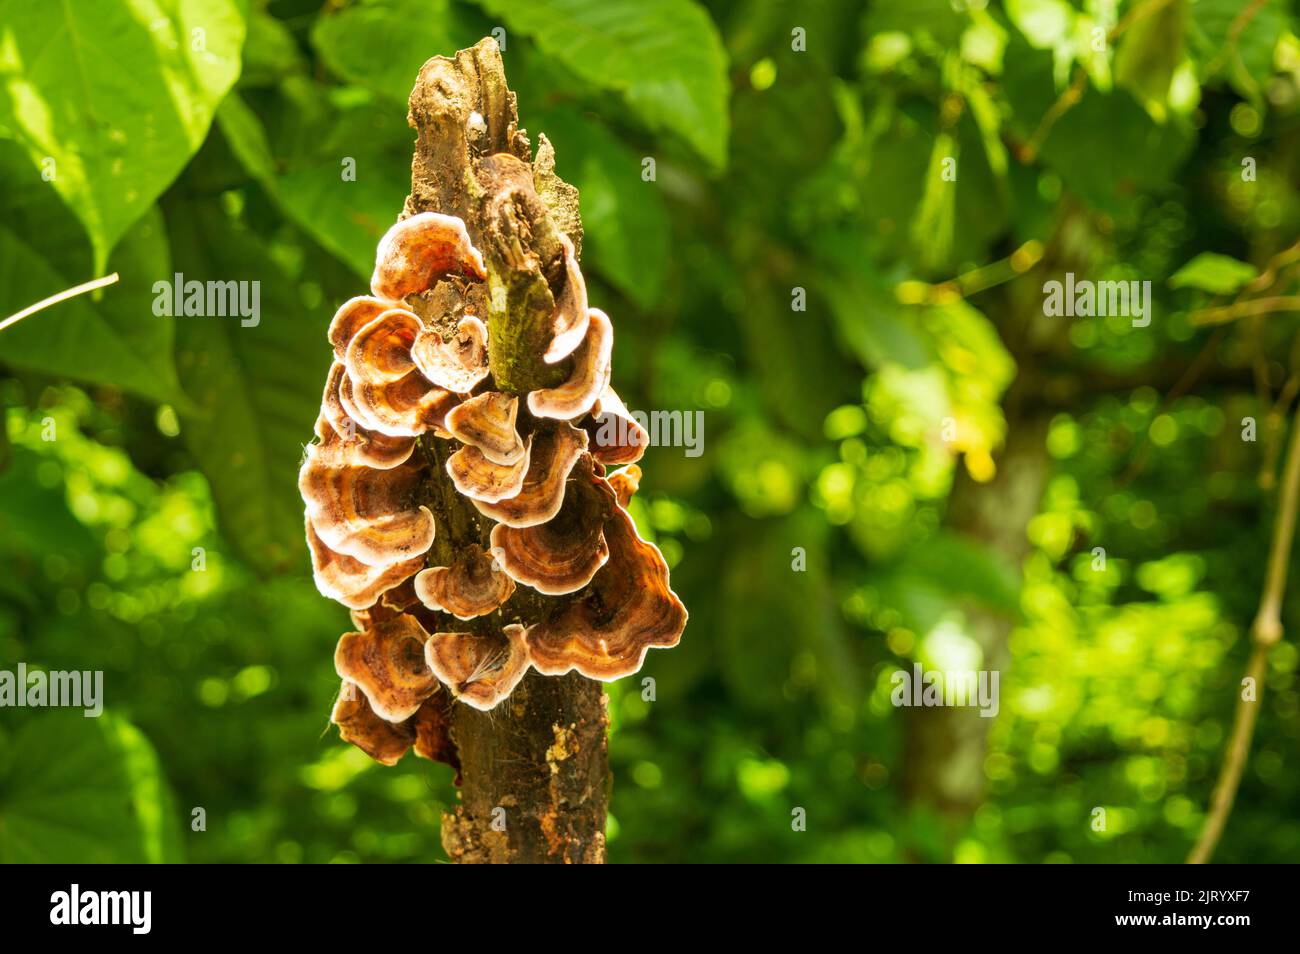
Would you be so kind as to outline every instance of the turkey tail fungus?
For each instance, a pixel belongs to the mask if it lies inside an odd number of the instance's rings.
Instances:
[[[496,43],[486,38],[471,49],[424,63],[411,96],[408,120],[418,133],[410,194],[398,220],[379,242],[370,292],[341,304],[324,335],[335,356],[300,477],[314,577],[320,592],[350,608],[356,630],[340,637],[334,661],[343,685],[331,717],[342,737],[385,765],[397,762],[409,750],[457,768],[461,804],[442,818],[442,842],[454,862],[603,862],[607,795],[606,699],[599,684],[637,672],[650,648],[676,645],[688,620],[658,548],[640,538],[625,508],[638,485],[645,438],[611,388],[614,322],[590,305],[579,261],[582,238],[576,190],[555,176],[553,147],[539,135],[536,159],[518,118]]]

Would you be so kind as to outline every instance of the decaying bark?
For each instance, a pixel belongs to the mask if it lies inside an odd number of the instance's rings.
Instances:
[[[576,190],[554,176],[554,153],[543,135],[535,162],[526,133],[518,128],[515,95],[508,89],[497,43],[487,39],[451,58],[435,57],[423,65],[410,99],[409,121],[418,134],[406,213],[438,212],[463,218],[473,242],[488,262],[488,286],[442,283],[414,307],[428,320],[454,323],[466,310],[489,319],[491,367],[497,389],[519,393],[559,383],[568,374],[568,362],[548,366],[542,359],[555,288],[563,282],[562,230],[579,250],[582,237]],[[553,678],[530,672],[502,705],[486,713],[457,702],[452,708],[450,733],[460,762],[461,805],[443,817],[442,843],[453,861],[467,863],[530,862],[603,863],[608,779],[605,700],[600,684],[575,673]],[[435,502],[439,532],[432,551],[444,565],[461,547],[484,542],[484,525],[465,498],[449,492]],[[507,608],[529,616],[527,587],[520,587]]]

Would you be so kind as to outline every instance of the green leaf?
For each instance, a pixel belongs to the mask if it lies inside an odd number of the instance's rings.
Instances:
[[[304,444],[310,441],[331,356],[324,337],[330,307],[310,315],[297,296],[297,285],[276,266],[257,238],[210,205],[189,204],[166,209],[178,271],[190,276],[260,283],[260,321],[246,328],[239,318],[176,318],[177,360],[187,389],[200,411],[183,417],[181,435],[210,482],[222,529],[248,563],[264,571],[278,570],[304,554],[301,501],[295,484]]]
[[[239,87],[261,87],[272,86],[287,74],[305,71],[306,60],[293,35],[283,23],[259,7],[254,7],[248,16],[247,35],[242,54],[242,66]]]
[[[176,806],[151,744],[137,728],[109,713],[87,719],[80,709],[46,711],[24,722],[12,735],[0,732],[0,863],[172,863],[183,860]]]
[[[1069,190],[1099,210],[1117,214],[1131,207],[1132,196],[1141,190],[1157,188],[1170,180],[1192,146],[1191,130],[1181,122],[1157,124],[1126,88],[1117,88],[1106,95],[1090,87],[1079,102],[1051,123],[1039,155],[1041,162],[1059,174]],[[1013,129],[1021,136],[1030,137],[1053,109],[1056,97],[1051,80],[1051,57],[1030,49],[1014,39],[1008,49],[1004,74],[1004,92],[1014,111]]]
[[[944,47],[954,47],[971,20],[952,0],[879,0],[871,4],[864,19],[864,30],[868,35],[895,32],[927,36],[932,42]]]
[[[481,0],[481,7],[503,19],[509,28],[533,37],[542,50],[597,87],[619,91],[633,111],[652,129],[674,131],[717,170],[726,166],[728,135],[728,102],[727,56],[716,28],[704,9],[690,0]]]
[[[1175,289],[1191,287],[1215,294],[1230,294],[1239,290],[1258,275],[1258,271],[1253,265],[1222,254],[1206,252],[1197,255],[1178,270],[1169,280],[1170,287]]]
[[[156,211],[135,225],[112,258],[123,274],[123,281],[101,290],[99,303],[83,295],[42,310],[0,332],[0,363],[120,388],[160,402],[178,401],[178,387],[171,359],[171,329],[168,320],[154,317],[150,308],[152,281],[168,277],[166,240]],[[0,225],[0,312],[7,316],[77,283],[56,270],[18,235]]]
[[[1123,37],[1115,57],[1115,81],[1129,89],[1158,121],[1163,121],[1167,113],[1170,90],[1175,72],[1183,60],[1187,15],[1187,8],[1183,0],[1173,0],[1149,15],[1134,20]]]
[[[275,153],[260,118],[234,93],[221,106],[217,119],[228,144],[246,170],[268,193],[290,219],[367,281],[374,268],[375,249],[380,238],[401,212],[409,186],[411,139],[404,115],[391,110],[362,105],[327,114],[320,122],[319,137],[308,152]],[[354,169],[355,176],[344,177],[345,169]]]
[[[667,212],[658,186],[641,180],[639,158],[592,119],[567,110],[558,110],[541,117],[535,125],[546,134],[556,148],[557,174],[579,189],[584,235],[583,254],[607,279],[641,307],[648,309],[657,302],[668,265],[670,226]]]
[[[1259,0],[1246,4],[1238,0],[1196,0],[1191,7],[1190,38],[1199,63],[1202,77],[1225,76],[1243,96],[1259,101],[1264,85],[1273,72],[1275,47],[1291,25],[1283,0]]]
[[[437,55],[452,56],[459,49],[471,46],[481,38],[463,10],[444,0],[374,0],[320,16],[313,27],[311,41],[328,67],[342,78],[406,103],[420,69],[430,57]]]
[[[51,171],[53,186],[81,220],[91,238],[96,272],[100,272],[116,242],[174,179],[203,142],[217,104],[237,78],[245,28],[242,3],[231,0],[127,0],[107,4],[93,0],[64,0],[58,3],[31,3],[26,0],[0,0],[0,22],[5,23],[4,42],[0,47],[0,125],[7,126],[34,162]]]

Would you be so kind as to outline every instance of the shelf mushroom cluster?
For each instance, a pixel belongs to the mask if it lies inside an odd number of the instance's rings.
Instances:
[[[336,312],[327,334],[335,356],[299,479],[315,582],[322,593],[350,608],[355,628],[339,640],[334,663],[343,683],[332,717],[344,738],[389,765],[411,748],[424,757],[448,761],[446,726],[452,699],[488,711],[508,696],[530,668],[552,676],[575,670],[592,679],[612,680],[638,671],[649,648],[676,645],[688,614],[669,586],[668,569],[657,547],[640,538],[626,508],[642,474],[637,464],[648,438],[610,387],[613,332],[609,317],[588,305],[584,280],[571,242],[563,236],[562,286],[554,291],[552,335],[541,359],[568,372],[561,384],[519,395],[495,389],[490,371],[488,328],[474,314],[428,322],[410,302],[446,281],[471,285],[487,279],[484,262],[459,218],[428,212],[410,216],[391,228],[379,244],[370,295],[350,299]],[[435,538],[453,507],[465,511],[452,547],[439,546],[449,565],[429,565]]]

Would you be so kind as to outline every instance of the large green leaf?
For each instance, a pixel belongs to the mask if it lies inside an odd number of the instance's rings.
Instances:
[[[248,327],[238,318],[176,317],[177,359],[183,382],[200,411],[182,418],[182,437],[209,480],[224,533],[249,563],[263,570],[281,569],[303,553],[302,508],[295,482],[304,444],[310,441],[331,356],[323,335],[329,319],[328,309],[311,316],[300,301],[297,284],[274,264],[257,238],[210,205],[188,204],[167,207],[177,269],[189,277],[260,283],[260,320]]]
[[[169,277],[166,240],[159,215],[153,211],[133,227],[111,260],[121,269],[122,281],[102,291],[98,303],[87,296],[73,298],[35,314],[0,332],[0,362],[94,383],[113,385],[157,401],[177,401],[178,390],[170,353],[170,327],[151,313],[152,282]],[[20,236],[0,225],[0,314],[8,315],[77,283],[58,272]]]
[[[404,103],[409,96],[420,68],[431,56],[448,56],[478,41],[482,36],[469,21],[466,11],[445,0],[370,0],[320,17],[312,29],[312,42],[329,68],[345,79],[384,94]]]
[[[669,221],[660,190],[640,178],[640,159],[596,122],[567,110],[558,110],[543,116],[535,125],[555,144],[557,173],[579,189],[584,234],[583,259],[592,263],[608,280],[644,309],[657,301],[669,260]]]
[[[220,106],[218,122],[233,152],[250,175],[263,187],[289,218],[365,280],[373,272],[375,249],[380,238],[401,212],[409,186],[411,138],[403,113],[363,105],[326,114],[319,121],[319,136],[307,150],[286,142],[279,151],[269,140],[261,119],[234,93]],[[352,172],[345,176],[345,161]]]
[[[183,860],[179,822],[174,801],[150,742],[131,724],[106,712],[97,718],[86,718],[80,709],[43,711],[24,720],[11,734],[0,729],[0,863],[169,863]]]
[[[1197,255],[1180,268],[1169,280],[1170,287],[1175,289],[1188,287],[1200,289],[1215,294],[1230,294],[1236,292],[1258,275],[1258,271],[1252,264],[1221,254],[1204,252]]]
[[[53,186],[81,220],[92,241],[96,271],[100,270],[117,241],[174,179],[203,142],[217,104],[237,78],[244,31],[243,0],[67,0],[33,3],[28,0],[0,0],[0,22],[5,24],[0,53],[0,126],[8,127],[34,161],[51,170]]]
[[[1067,188],[1096,208],[1115,214],[1131,207],[1133,193],[1166,184],[1193,145],[1191,131],[1185,123],[1170,120],[1158,125],[1127,89],[1117,88],[1107,95],[1089,88],[1075,106],[1058,115],[1054,111],[1056,96],[1051,82],[1051,56],[1030,49],[1013,39],[1006,56],[1003,87],[1014,112],[1012,126],[1018,135],[1030,137],[1041,127],[1048,129],[1039,154],[1043,163],[1059,174]],[[1045,117],[1057,115],[1055,122],[1045,122]]]
[[[86,296],[36,314],[0,334],[0,362],[61,375],[80,380],[114,385],[154,400],[181,400],[172,358],[172,326],[152,315],[153,282],[170,276],[170,254],[161,216],[150,210],[128,231],[109,260],[109,267],[120,274],[120,282],[93,296]],[[91,278],[92,250],[81,224],[27,159],[16,142],[0,141],[0,180],[9,186],[0,192],[0,220],[26,249],[16,253],[25,260],[28,252],[42,260],[33,270],[13,262],[15,280],[0,286],[0,318]],[[58,342],[75,342],[72,348],[59,348]]]
[[[727,57],[718,32],[705,10],[690,0],[480,0],[483,8],[500,17],[508,27],[533,37],[542,50],[594,85],[621,92],[631,109],[653,129],[674,131],[716,169],[726,166],[728,129]]]
[[[1248,4],[1238,0],[1197,0],[1192,4],[1190,35],[1203,77],[1226,76],[1235,88],[1245,96],[1258,100],[1273,69],[1275,47],[1291,26],[1285,0],[1257,0]]]

